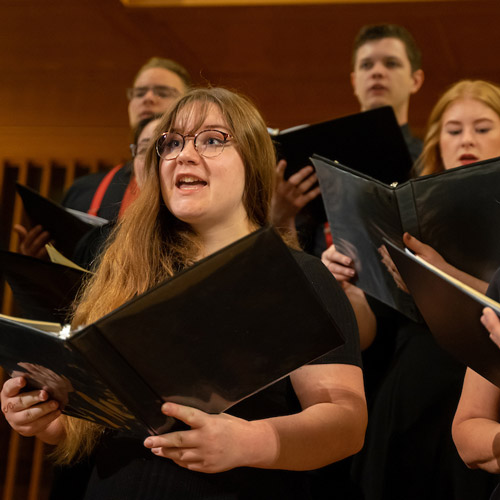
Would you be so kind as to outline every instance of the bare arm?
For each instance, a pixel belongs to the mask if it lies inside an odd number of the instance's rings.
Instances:
[[[480,468],[492,473],[500,474],[500,389],[482,377],[471,369],[467,369],[461,396],[452,427],[453,438],[459,454],[469,468]]]
[[[490,333],[490,339],[500,348],[500,320],[496,314],[491,308],[488,307],[483,309],[483,313],[481,317],[481,321],[482,323]]]
[[[348,365],[314,365],[300,368],[290,376],[303,410],[296,414],[262,420],[248,421],[224,414],[218,415],[209,415],[195,409],[166,402],[162,409],[163,413],[180,419],[190,426],[192,430],[175,432],[160,436],[153,436],[146,439],[145,446],[152,449],[153,453],[173,460],[178,464],[191,470],[206,472],[219,472],[242,466],[272,469],[305,470],[314,469],[356,453],[362,447],[367,420],[367,414],[361,368]]]
[[[356,273],[354,267],[354,263],[351,258],[344,255],[337,251],[333,244],[328,249],[323,252],[321,259],[323,263],[330,271],[341,285],[353,308],[357,321],[360,339],[360,346],[362,351],[370,346],[376,335],[376,318],[369,304],[363,291],[359,288],[352,284],[351,280],[356,278]]]

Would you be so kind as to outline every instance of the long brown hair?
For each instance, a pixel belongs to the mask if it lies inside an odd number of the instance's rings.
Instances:
[[[112,234],[95,275],[85,284],[77,302],[72,324],[73,328],[93,322],[135,296],[147,290],[193,262],[202,247],[197,235],[189,225],[179,220],[167,209],[160,192],[159,161],[153,140],[146,155],[144,181],[139,197],[127,210]],[[243,200],[249,221],[255,226],[263,226],[269,222],[269,211],[275,176],[275,151],[264,121],[254,106],[247,98],[223,88],[192,89],[178,100],[160,122],[157,128],[155,138],[168,131],[186,115],[196,118],[195,128],[201,126],[211,107],[215,105],[222,114],[244,164],[245,172],[245,185]],[[59,462],[67,463],[91,451],[102,429],[94,424],[65,417],[66,438],[56,451],[56,457]]]
[[[426,175],[436,173],[445,169],[441,156],[439,143],[442,126],[442,117],[446,110],[456,101],[465,98],[470,98],[481,102],[492,109],[496,113],[500,116],[500,87],[492,83],[481,80],[462,80],[449,87],[447,91],[443,94],[434,107],[429,118],[424,142],[423,151],[416,163],[414,171],[416,175]]]

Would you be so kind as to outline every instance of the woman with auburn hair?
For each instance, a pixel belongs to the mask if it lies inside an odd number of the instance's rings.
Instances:
[[[475,500],[489,498],[494,480],[481,471],[467,469],[456,452],[450,433],[451,424],[460,394],[465,368],[439,347],[425,324],[413,322],[365,295],[355,284],[355,270],[353,260],[340,253],[332,246],[322,255],[322,260],[352,297],[356,291],[357,301],[350,301],[359,315],[364,315],[365,321],[359,324],[371,325],[371,329],[364,332],[365,338],[376,339],[375,350],[366,352],[364,360],[365,376],[379,380],[373,397],[369,392],[370,418],[364,450],[354,458],[354,478],[361,486],[365,500],[428,499],[455,498]],[[442,96],[431,113],[422,155],[418,161],[415,173],[425,175],[500,156],[500,87],[489,82],[464,80],[452,85]],[[450,265],[431,247],[405,232],[403,242],[412,251],[432,264],[482,292],[486,290],[486,283]],[[399,273],[387,253],[382,250],[383,261],[396,279]],[[378,362],[385,355],[383,367]],[[378,356],[375,361],[369,356]]]
[[[415,174],[418,176],[431,174],[458,166],[455,162],[450,162],[446,165],[444,162],[447,158],[443,160],[440,143],[443,132],[443,116],[450,107],[458,102],[466,100],[472,100],[488,108],[500,117],[500,89],[496,84],[481,80],[463,80],[451,86],[444,94],[443,94],[434,107],[428,121],[426,134],[422,153],[417,162],[415,168]],[[500,153],[497,149],[490,153],[494,156],[490,156],[487,151],[482,159],[492,158]]]
[[[11,426],[23,435],[37,437],[56,446],[61,461],[69,462],[93,452],[95,465],[84,497],[90,499],[201,499],[310,498],[311,471],[357,452],[362,447],[367,417],[354,315],[341,289],[319,260],[292,249],[293,255],[331,313],[344,316],[344,346],[295,371],[288,377],[231,408],[227,413],[212,415],[179,404],[165,403],[160,411],[187,424],[189,429],[140,439],[119,432],[107,431],[93,424],[61,415],[57,404],[44,390],[22,393],[26,380],[20,377],[7,380],[2,390],[2,407]],[[275,171],[275,153],[263,119],[248,99],[224,89],[194,89],[179,100],[160,122],[155,143],[147,152],[143,182],[139,197],[127,210],[113,235],[95,275],[86,286],[78,302],[74,316],[73,327],[92,322],[134,297],[189,266],[268,223]]]

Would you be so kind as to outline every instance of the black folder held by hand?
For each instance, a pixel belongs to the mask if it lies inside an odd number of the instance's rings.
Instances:
[[[459,361],[468,366],[500,388],[500,349],[490,340],[488,332],[480,322],[482,309],[488,305],[500,316],[500,304],[436,268],[422,259],[386,241],[386,246],[390,254],[428,326],[438,343]]]
[[[24,317],[31,319],[53,322],[64,322],[70,311],[70,307],[77,293],[84,275],[85,271],[77,269],[17,253],[0,250],[0,273],[10,285],[16,302]]]
[[[24,209],[32,225],[41,225],[44,229],[50,233],[52,239],[56,240],[56,246],[62,253],[68,257],[72,256],[76,245],[83,236],[97,225],[102,225],[108,221],[98,217],[90,216],[84,213],[68,209],[44,197],[34,190],[26,186],[16,183],[16,188],[23,202]]]
[[[117,427],[141,434],[167,432],[174,423],[160,412],[160,405],[167,400],[195,407],[210,413],[220,412],[343,343],[338,325],[346,318],[332,318],[280,237],[270,228],[263,228],[204,259],[153,289],[135,298],[94,323],[74,332],[65,340],[19,323],[0,318],[0,364],[10,372],[24,372],[33,387],[46,387],[61,403],[65,413],[112,427]]]
[[[326,211],[330,223],[333,241],[339,251],[353,258],[358,276],[357,286],[372,296],[405,314],[412,319],[418,319],[419,315],[411,298],[399,289],[381,261],[378,249],[383,243],[384,237],[397,244],[402,241],[402,235],[406,231],[438,251],[449,263],[466,272],[485,281],[489,281],[494,272],[500,265],[500,240],[497,229],[500,225],[500,157],[409,180],[394,187],[324,158],[314,156],[313,161],[319,180]]]
[[[401,182],[408,179],[412,161],[402,133],[391,106],[386,106],[372,110],[354,114],[324,122],[291,129],[290,132],[284,131],[273,137],[279,157],[287,159],[286,179],[305,166],[311,164],[310,157],[315,154],[349,165],[353,169],[386,183]],[[308,204],[306,208],[319,223],[327,221],[320,196]]]

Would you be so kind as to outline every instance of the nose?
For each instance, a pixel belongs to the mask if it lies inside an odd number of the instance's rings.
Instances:
[[[195,161],[199,158],[199,154],[194,145],[194,137],[184,137],[184,146],[183,148],[177,157],[177,160],[181,162],[185,161],[186,162],[191,162]]]
[[[383,76],[385,69],[385,67],[382,61],[375,61],[371,69],[371,76],[374,77],[379,77]]]
[[[153,101],[155,98],[156,97],[153,91],[153,89],[149,88],[148,88],[146,92],[142,98],[143,101]]]
[[[461,137],[461,139],[462,145],[466,146],[470,146],[474,145],[475,141],[475,137],[474,130],[470,127],[464,127]]]

